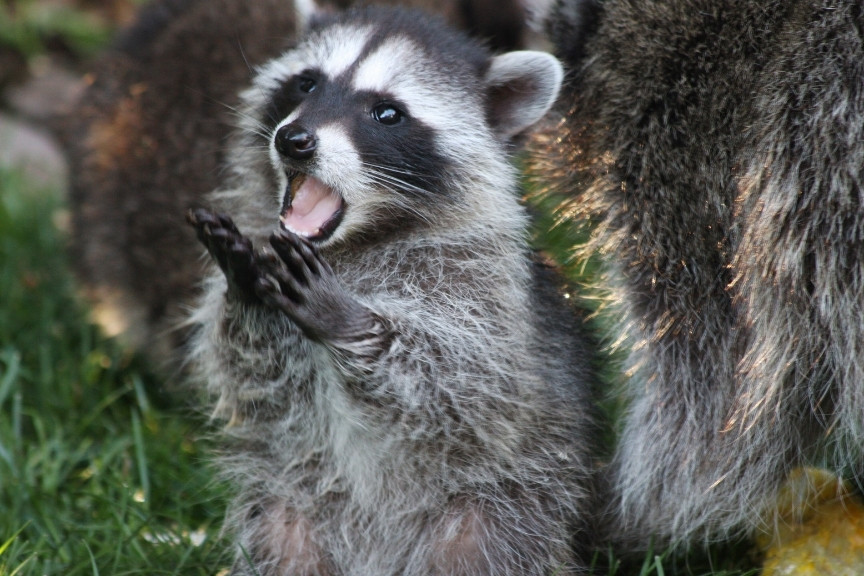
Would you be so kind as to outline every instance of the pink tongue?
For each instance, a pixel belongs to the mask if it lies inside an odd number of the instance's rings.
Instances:
[[[314,177],[307,176],[295,193],[291,201],[291,207],[283,212],[280,219],[284,227],[302,236],[313,237],[320,233],[320,228],[330,220],[342,206],[341,197]]]

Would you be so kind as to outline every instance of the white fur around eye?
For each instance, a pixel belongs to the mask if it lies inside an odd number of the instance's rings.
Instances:
[[[412,41],[406,38],[394,38],[388,40],[363,59],[353,77],[352,85],[355,90],[375,92],[391,91],[407,73],[413,77],[414,68],[423,61],[423,55]]]
[[[365,48],[372,31],[369,27],[353,27],[341,26],[334,29],[334,33],[329,33],[321,37],[318,42],[311,45],[310,50],[313,55],[318,67],[327,77],[333,79],[344,73],[348,68],[356,62]]]

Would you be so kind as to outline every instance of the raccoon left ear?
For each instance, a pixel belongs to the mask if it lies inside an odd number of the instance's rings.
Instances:
[[[563,70],[559,61],[548,53],[536,51],[514,51],[494,57],[485,76],[487,99],[487,113],[490,124],[497,134],[505,139],[511,138],[540,120],[551,107],[557,97],[563,77]]]

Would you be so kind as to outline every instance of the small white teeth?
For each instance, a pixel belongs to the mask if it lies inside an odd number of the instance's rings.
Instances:
[[[280,220],[284,229],[294,234],[304,238],[308,238],[319,235],[322,231],[320,229],[316,230],[314,234],[308,231],[303,231],[297,230],[290,226],[286,224],[284,219],[280,217]]]

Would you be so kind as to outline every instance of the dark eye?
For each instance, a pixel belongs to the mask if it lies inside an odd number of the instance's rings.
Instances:
[[[380,123],[387,126],[392,126],[401,122],[404,116],[401,111],[391,104],[387,103],[382,103],[375,106],[372,110],[372,115],[375,120]]]
[[[297,86],[299,90],[305,93],[310,93],[316,89],[317,83],[315,79],[311,77],[307,76],[301,76],[297,78]]]

